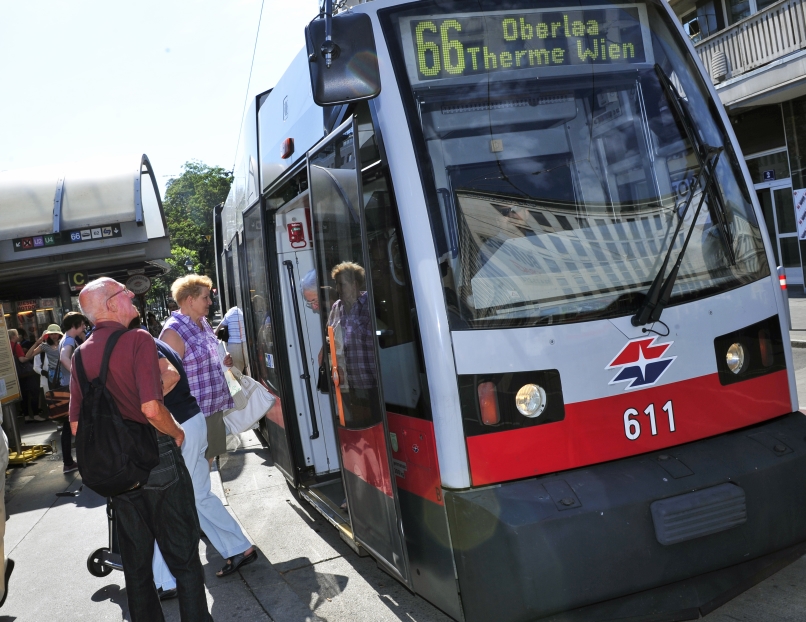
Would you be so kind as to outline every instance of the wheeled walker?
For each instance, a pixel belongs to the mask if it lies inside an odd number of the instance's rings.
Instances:
[[[109,575],[114,570],[123,570],[122,562],[118,540],[118,530],[114,510],[111,503],[111,499],[107,497],[107,504],[106,508],[109,526],[109,545],[98,549],[91,553],[87,560],[87,568],[91,575],[98,577],[103,577]]]

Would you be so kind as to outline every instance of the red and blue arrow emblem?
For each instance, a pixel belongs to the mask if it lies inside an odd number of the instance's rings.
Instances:
[[[605,369],[619,369],[619,371],[609,384],[628,382],[625,390],[642,388],[656,384],[677,356],[673,356],[664,358],[664,354],[674,342],[655,344],[657,337],[648,337],[633,340],[627,343]]]

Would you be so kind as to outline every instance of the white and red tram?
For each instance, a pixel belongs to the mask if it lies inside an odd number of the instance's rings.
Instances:
[[[311,23],[307,43],[275,87],[252,102],[232,193],[215,217],[220,286],[227,307],[237,303],[245,313],[250,372],[279,397],[259,430],[288,481],[333,524],[357,552],[368,552],[391,575],[459,621],[654,619],[695,619],[804,553],[806,537],[806,420],[798,411],[791,355],[769,239],[728,117],[666,2],[480,0],[467,2],[377,0]],[[315,270],[316,287],[303,296],[302,281]]]

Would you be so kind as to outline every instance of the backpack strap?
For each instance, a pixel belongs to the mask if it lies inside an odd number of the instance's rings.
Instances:
[[[83,388],[89,383],[88,379],[86,375],[81,356],[81,350],[79,347],[75,352],[72,360],[72,364],[76,366],[77,375],[83,394]]]
[[[105,385],[108,371],[108,367],[111,354],[121,336],[128,331],[126,330],[120,330],[112,334],[109,338],[106,344],[102,360],[98,379],[101,385]]]
[[[112,334],[109,338],[106,344],[103,356],[98,380],[101,385],[105,384],[108,368],[109,361],[112,351],[120,338],[127,330],[120,330]],[[82,347],[77,347],[74,352],[73,361],[76,366],[77,375],[83,393],[83,388],[91,383],[86,374],[81,355]]]

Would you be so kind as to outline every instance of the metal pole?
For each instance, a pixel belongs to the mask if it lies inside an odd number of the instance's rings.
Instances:
[[[779,283],[781,288],[784,305],[785,320],[789,330],[792,330],[791,316],[789,302],[788,292],[785,272],[785,268],[782,266],[778,266],[777,271],[779,279]]]
[[[69,278],[67,273],[61,273],[58,277],[59,292],[61,300],[61,305],[63,309],[63,314],[72,311],[71,291],[69,284]]]
[[[16,419],[16,408],[12,405],[17,402],[7,403],[2,405],[3,425],[7,433],[9,439],[9,443],[14,446],[15,451],[19,454],[22,450],[22,445],[19,431]]]

